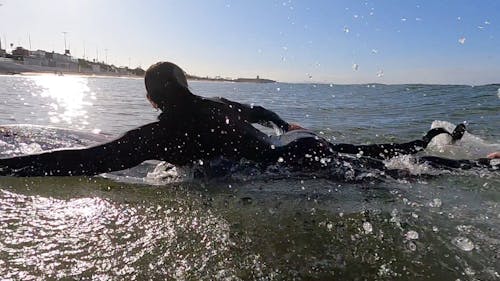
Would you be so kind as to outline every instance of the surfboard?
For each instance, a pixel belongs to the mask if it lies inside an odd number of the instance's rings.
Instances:
[[[111,135],[98,134],[90,132],[81,131],[62,128],[25,124],[17,124],[13,125],[0,125],[0,157],[9,157],[27,154],[38,153],[49,150],[62,148],[81,147],[89,146],[108,141],[112,139]]]

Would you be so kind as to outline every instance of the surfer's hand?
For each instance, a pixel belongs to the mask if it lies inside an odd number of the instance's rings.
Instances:
[[[295,123],[290,123],[289,126],[288,131],[299,130],[305,130],[305,128],[301,127],[301,126]]]
[[[498,152],[494,152],[487,155],[488,158],[492,159],[496,158],[500,158],[500,151]]]

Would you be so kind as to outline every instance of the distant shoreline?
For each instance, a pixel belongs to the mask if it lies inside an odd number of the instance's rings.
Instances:
[[[143,75],[138,75],[114,72],[104,72],[82,71],[70,70],[60,67],[53,67],[33,65],[27,65],[5,59],[0,61],[0,74],[5,75],[25,75],[29,74],[36,75],[44,74],[65,75],[75,75],[97,77],[120,77],[139,78],[143,78]],[[235,79],[223,78],[200,77],[187,74],[187,79],[195,81],[206,81],[229,82],[265,83],[276,83],[276,81],[270,79],[256,78],[239,78]]]
[[[23,65],[15,63],[7,62],[0,60],[0,75],[57,75],[61,74],[65,76],[105,77],[129,78],[136,79],[141,79],[144,77],[140,75],[131,75],[108,72],[100,72],[96,73],[92,72],[83,72],[67,71],[61,68],[41,69],[34,69],[27,65]],[[405,83],[387,84],[372,82],[374,83],[358,83],[352,84],[320,82],[313,83],[307,82],[284,82],[282,83],[301,84],[314,84],[318,85],[322,84],[329,85],[327,84],[336,85],[358,85],[373,86],[396,85],[419,86],[431,85],[452,86],[470,86],[474,87],[479,86],[498,86],[500,90],[500,83],[492,83],[476,85],[464,84],[446,84],[424,83]],[[220,78],[200,77],[187,74],[187,79],[191,81],[227,82],[240,83],[279,83],[278,81],[260,78],[242,78],[232,79]]]
[[[205,78],[194,78],[188,75],[187,80],[191,81],[208,82],[219,82],[242,83],[275,83],[298,84],[324,85],[343,86],[351,86],[353,85],[370,87],[379,86],[390,86],[401,85],[417,87],[424,86],[466,86],[471,87],[492,86],[497,87],[500,94],[500,83],[491,83],[478,85],[458,84],[425,84],[421,83],[393,84],[369,83],[348,84],[340,83],[336,83],[320,82],[316,83],[304,82],[279,82],[271,80],[273,82],[236,81],[236,79],[227,79]],[[62,76],[79,76],[101,78],[111,78],[109,77],[118,78],[141,79],[145,76],[127,75],[115,73],[97,73],[75,72],[62,72]],[[34,76],[39,75],[60,75],[51,71],[35,71],[13,72],[4,71],[0,66],[0,76],[10,76],[19,75],[21,76],[30,75]]]
[[[5,75],[24,75],[28,74],[33,75],[49,74],[60,75],[70,75],[93,76],[118,77],[129,77],[133,78],[135,77],[139,78],[143,76],[141,76],[119,73],[107,72],[73,71],[69,70],[59,67],[52,67],[32,65],[26,65],[17,63],[12,61],[4,60],[0,60],[0,74]]]
[[[244,82],[249,83],[276,83],[277,81],[269,79],[259,78],[257,75],[257,78],[238,78],[234,79],[226,78],[219,78],[203,77],[195,76],[187,74],[187,76],[186,74],[188,80],[199,81],[204,81],[225,82],[233,82],[240,83]]]

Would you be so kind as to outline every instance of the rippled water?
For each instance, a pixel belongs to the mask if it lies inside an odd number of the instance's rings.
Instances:
[[[449,173],[407,181],[388,180],[354,184],[314,178],[220,180],[175,182],[161,185],[139,184],[122,176],[117,180],[100,177],[28,178],[0,178],[0,277],[25,280],[59,278],[82,279],[236,279],[330,279],[493,280],[500,279],[500,177],[484,171],[472,174]],[[500,112],[499,85],[482,86],[374,85],[247,84],[191,82],[193,92],[207,96],[220,95],[234,100],[262,105],[277,112],[285,119],[300,123],[335,141],[357,143],[413,140],[427,131],[434,120],[445,120],[454,124],[467,121],[472,134],[459,150],[472,157],[498,147],[500,140]],[[146,103],[142,79],[41,76],[0,76],[0,124],[30,123],[114,135],[156,119],[157,113]],[[446,148],[433,152],[452,157],[454,148]]]

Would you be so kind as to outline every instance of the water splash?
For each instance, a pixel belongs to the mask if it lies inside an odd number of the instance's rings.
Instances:
[[[472,251],[475,247],[474,243],[469,239],[465,237],[456,237],[452,239],[452,243],[459,248],[464,251]]]
[[[405,238],[409,240],[415,240],[419,239],[419,235],[418,232],[414,231],[415,230],[411,230],[409,231],[405,234]]]
[[[362,226],[363,226],[364,232],[365,234],[369,234],[372,233],[373,229],[373,227],[371,223],[369,222],[364,222]]]

